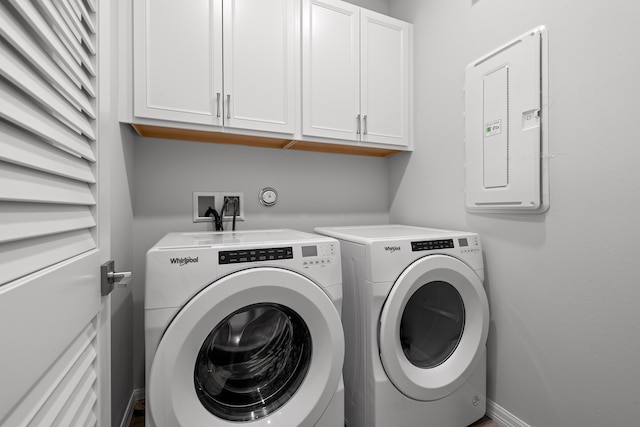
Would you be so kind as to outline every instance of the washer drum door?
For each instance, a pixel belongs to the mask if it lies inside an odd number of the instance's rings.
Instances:
[[[156,426],[230,426],[249,425],[253,427],[280,425],[312,426],[318,421],[329,404],[338,386],[344,357],[344,338],[339,314],[331,300],[317,284],[298,274],[284,269],[261,267],[237,272],[216,281],[194,297],[175,317],[162,337],[150,369],[148,397],[148,410]]]
[[[397,279],[383,307],[379,328],[379,344],[382,363],[389,379],[403,394],[416,400],[427,401],[440,399],[452,393],[464,383],[474,371],[486,344],[489,322],[489,311],[487,299],[481,280],[469,266],[457,259],[446,255],[431,255],[415,261]]]

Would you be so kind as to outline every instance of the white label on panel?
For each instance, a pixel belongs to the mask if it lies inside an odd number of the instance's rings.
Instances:
[[[491,122],[485,123],[485,137],[489,137],[491,136],[500,134],[502,131],[502,120],[496,120]]]

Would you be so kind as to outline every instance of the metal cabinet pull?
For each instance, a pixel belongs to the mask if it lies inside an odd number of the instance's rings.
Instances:
[[[230,103],[231,95],[229,94],[227,94],[227,119],[231,119],[230,108]]]
[[[364,123],[363,128],[363,134],[366,135],[367,135],[367,115],[364,115],[363,119]]]
[[[360,135],[361,131],[361,117],[359,113],[357,116],[357,135]]]
[[[217,110],[216,117],[221,117],[220,108],[221,93],[219,91],[216,95],[217,99],[216,100]]]

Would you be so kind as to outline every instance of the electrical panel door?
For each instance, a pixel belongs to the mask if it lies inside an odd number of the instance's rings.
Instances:
[[[548,207],[545,124],[546,74],[545,27],[538,27],[469,64],[465,73],[465,138],[466,208],[472,212],[519,212],[538,213],[546,211]]]

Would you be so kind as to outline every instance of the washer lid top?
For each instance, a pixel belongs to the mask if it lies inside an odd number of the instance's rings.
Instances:
[[[411,263],[420,258],[437,253],[451,255],[467,263],[478,275],[483,281],[483,262],[480,239],[476,233],[469,232],[396,225],[379,225],[377,226],[320,227],[313,230],[317,233],[332,237],[336,239],[365,247],[365,279],[375,283],[395,281],[404,269]]]
[[[263,243],[267,242],[277,244],[288,242],[293,243],[295,242],[322,241],[326,239],[319,235],[288,229],[276,229],[272,230],[234,231],[213,232],[183,233],[176,232],[168,234],[155,244],[155,248],[169,249],[170,248],[193,247],[247,246]]]

